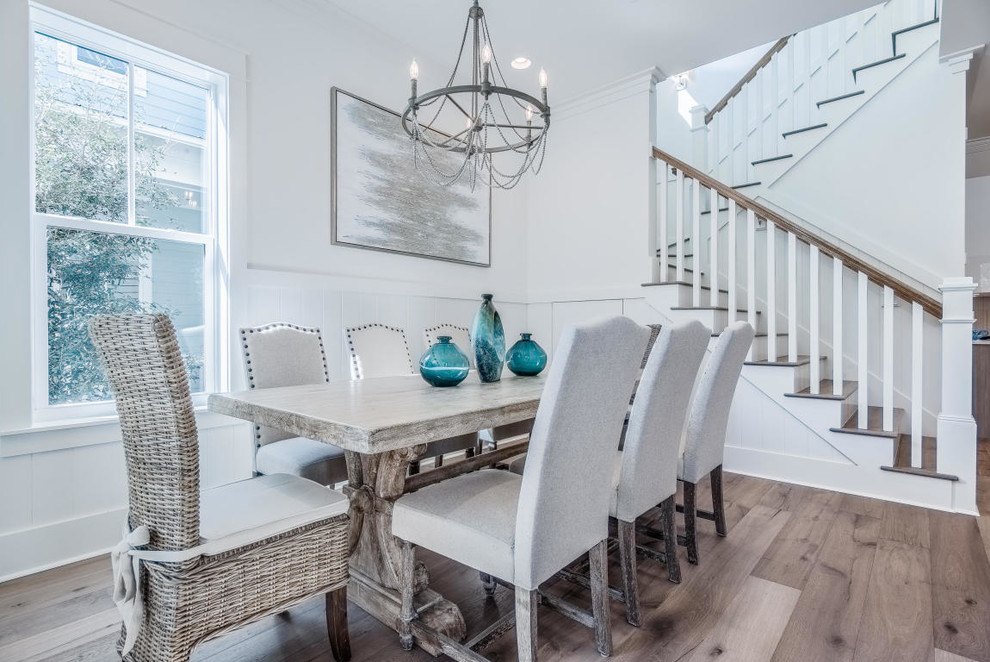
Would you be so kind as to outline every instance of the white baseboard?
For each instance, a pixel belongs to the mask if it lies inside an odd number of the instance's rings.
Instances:
[[[122,508],[7,533],[0,535],[0,583],[20,577],[106,553],[119,541],[126,508]]]

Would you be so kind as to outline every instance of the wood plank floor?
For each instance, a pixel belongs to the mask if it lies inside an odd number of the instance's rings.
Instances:
[[[612,606],[615,661],[645,660],[832,661],[990,661],[990,442],[980,443],[980,518],[955,515],[726,473],[728,538],[717,538],[710,522],[699,521],[700,565],[690,566],[681,551],[682,584],[670,584],[662,567],[650,561],[639,562],[642,627],[628,626],[621,603]],[[113,661],[118,622],[109,594],[109,559],[97,558],[0,585],[0,661]],[[192,656],[198,662],[330,660],[321,598],[201,646]],[[494,600],[486,598],[474,571],[423,551],[419,553],[431,569],[434,586],[462,606],[470,632],[476,632],[512,608],[512,593],[500,588]],[[555,613],[539,611],[540,661],[599,660],[589,631]],[[422,651],[402,652],[394,633],[352,605],[349,615],[354,661],[416,661],[433,659]],[[515,660],[515,639],[511,632],[493,643],[484,653],[491,660]],[[559,583],[549,589],[587,607],[590,598],[581,588]],[[699,504],[711,499],[706,485],[700,485]],[[612,558],[611,582],[618,586],[619,575]]]

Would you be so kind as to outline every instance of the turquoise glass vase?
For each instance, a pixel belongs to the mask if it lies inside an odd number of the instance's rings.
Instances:
[[[476,366],[480,380],[484,382],[495,382],[500,380],[503,367],[505,362],[506,348],[503,326],[499,315],[492,302],[493,294],[482,294],[483,302],[475,316],[471,329],[471,341],[476,360]]]
[[[508,369],[518,376],[537,376],[547,365],[547,354],[540,345],[531,339],[531,333],[520,333],[521,337],[508,351],[506,356]]]
[[[465,379],[469,372],[469,359],[452,341],[450,336],[439,336],[436,343],[425,351],[420,360],[420,373],[424,380],[435,387],[448,387],[455,386]]]

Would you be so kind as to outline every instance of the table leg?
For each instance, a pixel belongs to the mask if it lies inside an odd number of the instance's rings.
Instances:
[[[348,463],[351,500],[351,582],[347,591],[351,601],[390,627],[398,630],[401,605],[400,586],[401,558],[401,543],[391,533],[391,506],[405,491],[405,482],[408,464],[426,453],[426,444],[378,454],[349,457]],[[459,642],[464,638],[467,628],[458,606],[429,588],[429,572],[424,563],[418,562],[414,571],[416,594],[414,602],[420,620],[431,629]],[[440,649],[437,642],[417,637],[417,643],[431,654],[439,655]]]

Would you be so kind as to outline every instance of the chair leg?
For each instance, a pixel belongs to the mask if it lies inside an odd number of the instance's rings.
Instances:
[[[409,463],[408,468],[409,475],[415,475],[420,473],[420,463],[418,460],[414,460]]]
[[[696,565],[698,562],[698,555],[696,535],[696,485],[690,482],[684,481],[683,485],[684,497],[684,519],[687,554],[689,563]]]
[[[498,584],[494,577],[483,572],[478,574],[480,574],[480,578],[484,588],[486,595],[491,596],[495,594]]]
[[[675,512],[675,497],[672,495],[661,504],[662,529],[664,534],[665,556],[669,581],[673,583],[680,583],[681,576],[678,557]]]
[[[720,537],[725,537],[727,533],[724,504],[722,478],[722,466],[720,465],[713,469],[710,473],[711,488],[716,531]]]
[[[537,656],[537,608],[539,601],[539,591],[515,587],[515,612],[517,647],[517,658],[519,662],[536,662]]]
[[[414,579],[415,557],[413,545],[407,541],[402,541],[400,565],[401,599],[399,630],[400,644],[405,651],[413,650],[413,639],[411,624],[416,615],[414,607]]]
[[[326,593],[326,618],[332,654],[336,662],[347,662],[351,657],[351,652],[347,616],[347,588],[343,588]]]
[[[640,624],[638,589],[636,562],[636,545],[635,522],[629,522],[618,520],[618,534],[621,572],[626,609],[626,621],[637,628]]]
[[[475,456],[476,451],[475,447],[470,447],[465,449],[465,459],[469,459]]]
[[[444,457],[441,453],[441,455],[437,455],[434,459],[434,468],[441,468],[443,465]]]
[[[603,540],[589,551],[591,593],[592,601],[592,611],[594,619],[596,647],[599,653],[606,658],[612,654],[612,638],[609,601],[607,567],[607,540]]]

